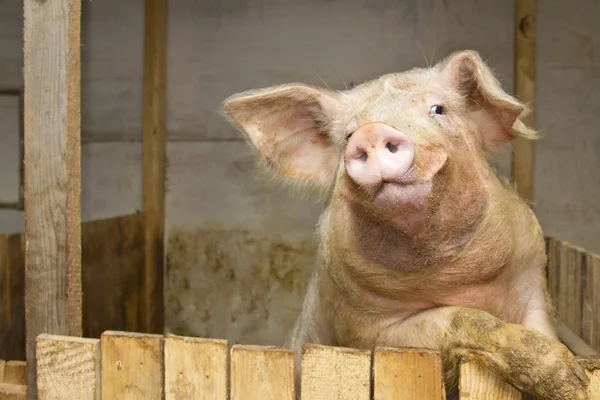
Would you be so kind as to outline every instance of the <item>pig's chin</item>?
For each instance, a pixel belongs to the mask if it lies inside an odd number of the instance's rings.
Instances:
[[[379,190],[375,195],[371,204],[382,221],[394,228],[411,236],[417,235],[425,226],[428,209],[428,205],[429,197],[431,193],[432,185],[430,181],[416,183],[406,184],[391,182],[383,182]]]

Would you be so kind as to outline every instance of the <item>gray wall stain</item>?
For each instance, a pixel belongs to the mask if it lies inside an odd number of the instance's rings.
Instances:
[[[314,266],[315,245],[310,241],[286,242],[277,237],[266,236],[245,230],[204,230],[186,231],[171,229],[169,236],[167,259],[167,278],[166,323],[172,333],[195,336],[227,338],[231,343],[260,344],[283,344],[285,337],[289,334],[300,311],[305,288]]]

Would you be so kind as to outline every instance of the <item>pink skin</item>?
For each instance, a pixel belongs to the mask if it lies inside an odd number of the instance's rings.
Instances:
[[[519,120],[526,107],[506,93],[478,53],[467,51],[454,54],[434,67],[397,74],[390,74],[343,93],[293,83],[234,95],[224,103],[224,111],[254,144],[267,168],[295,185],[316,190],[328,203],[318,223],[319,245],[318,261],[299,317],[289,344],[298,354],[305,343],[371,349],[375,346],[422,347],[442,351],[447,385],[455,385],[459,362],[470,358],[541,399],[554,400],[586,399],[585,388],[589,383],[584,371],[564,346],[557,342],[552,326],[544,272],[545,253],[542,231],[532,211],[511,186],[496,177],[484,154],[516,137],[531,139],[536,135]]]
[[[413,165],[415,154],[415,146],[409,137],[402,132],[384,123],[373,122],[364,125],[355,131],[348,143],[345,153],[345,163],[348,174],[358,185],[364,188],[372,188],[384,184],[398,184],[407,183],[414,180],[414,176],[407,176]]]
[[[426,151],[420,152],[420,162],[427,160],[428,171],[422,171],[416,164],[416,145],[405,133],[383,122],[370,122],[359,127],[349,139],[344,155],[345,168],[349,178],[366,193],[372,196],[373,211],[383,220],[396,229],[411,235],[417,234],[424,226],[427,201],[432,189],[431,179],[446,162],[446,154],[432,154]]]

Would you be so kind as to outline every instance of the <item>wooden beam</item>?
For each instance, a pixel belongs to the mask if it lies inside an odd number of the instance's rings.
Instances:
[[[531,113],[523,119],[525,125],[532,128],[535,126],[535,115],[534,111],[536,63],[535,48],[536,10],[536,0],[516,0],[516,32],[515,55],[515,88],[517,98],[531,107]],[[519,138],[515,140],[512,167],[512,178],[520,195],[527,201],[533,201],[533,166],[534,146],[532,141]]]
[[[24,0],[24,113],[25,243],[25,297],[28,398],[36,398],[36,380],[35,339],[38,334],[45,333],[81,336],[82,330],[80,197],[81,185],[80,152],[80,43],[81,0]]]
[[[162,333],[164,325],[163,320],[164,223],[164,205],[166,113],[166,52],[167,20],[167,0],[146,0],[145,5],[144,70],[143,125],[143,196],[142,203],[145,216],[145,268],[143,289],[141,293],[142,330],[147,332]]]
[[[203,399],[220,400],[225,400],[229,398],[227,392],[228,374],[228,344],[226,340],[206,339],[167,335],[164,342],[164,365],[165,387],[165,400]]]
[[[373,400],[388,400],[433,399],[438,400],[445,399],[445,386],[443,378],[443,371],[441,353],[427,349],[409,348],[393,348],[377,347],[374,351],[372,368],[373,378]]]
[[[36,339],[37,359],[38,364],[37,369],[38,393],[40,400],[101,400],[100,381],[100,339],[81,338],[42,334]]]
[[[107,331],[101,335],[101,394],[103,400],[123,399],[164,400],[164,337],[160,335],[144,334],[127,332]]]
[[[318,345],[307,344],[302,347],[301,362],[300,394],[302,399],[320,400],[341,399],[367,400],[371,398],[371,352],[366,350]]]
[[[294,367],[295,354],[289,350],[275,347],[239,345],[234,345],[231,350],[230,355],[231,381],[230,379],[230,400],[261,400],[266,399],[295,400]]]

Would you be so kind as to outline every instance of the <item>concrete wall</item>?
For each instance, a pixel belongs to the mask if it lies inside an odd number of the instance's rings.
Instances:
[[[371,0],[246,0],[206,1],[182,0],[171,3],[169,16],[167,220],[168,243],[167,300],[167,329],[177,333],[229,338],[232,342],[277,344],[282,341],[299,310],[306,281],[312,269],[315,245],[312,231],[322,206],[309,201],[296,200],[256,179],[251,158],[240,138],[215,112],[226,96],[250,88],[295,81],[341,88],[387,73],[425,65],[427,59],[436,61],[452,50],[472,48],[480,51],[498,73],[508,91],[513,91],[513,1]],[[567,7],[557,0],[549,0],[540,5],[538,39],[538,125],[547,137],[536,147],[535,178],[536,209],[547,234],[555,235],[599,252],[600,197],[600,136],[594,131],[600,126],[598,72],[593,56],[600,45],[594,35],[600,32],[593,0],[578,0]],[[141,205],[141,128],[143,0],[83,2],[83,86],[82,209],[84,221],[134,212]],[[21,1],[0,2],[0,88],[22,86]],[[23,230],[22,214],[0,210],[0,231]],[[510,173],[509,156],[498,161],[500,171]]]

